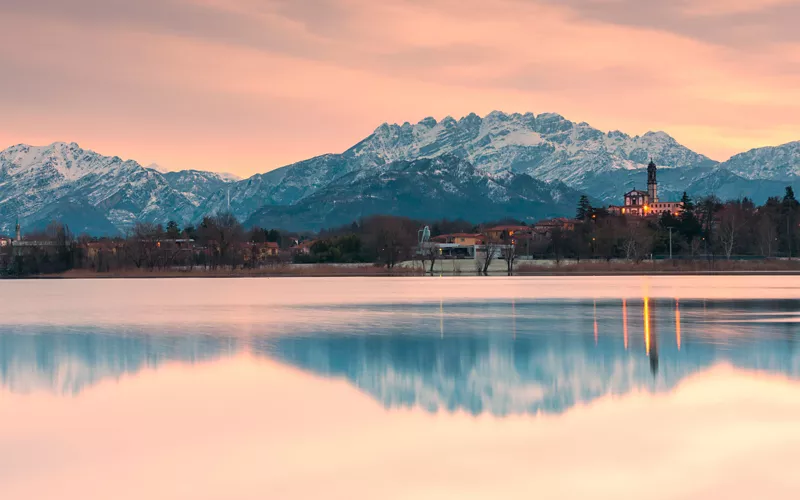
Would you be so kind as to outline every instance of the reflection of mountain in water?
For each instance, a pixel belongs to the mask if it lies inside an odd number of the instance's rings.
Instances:
[[[235,350],[235,344],[230,339],[198,336],[174,337],[89,333],[7,333],[0,330],[0,377],[3,385],[15,392],[24,393],[42,389],[64,394],[76,394],[85,388],[106,379],[116,379],[128,374],[134,374],[146,368],[154,368],[171,361],[193,363],[218,358]]]
[[[608,394],[620,395],[634,390],[667,391],[688,376],[723,361],[742,369],[767,371],[800,378],[800,357],[794,352],[795,324],[780,320],[781,316],[769,316],[769,322],[733,323],[741,309],[721,304],[686,304],[681,307],[676,304],[639,301],[635,306],[587,303],[556,307],[552,304],[516,305],[513,316],[489,315],[489,320],[455,321],[457,328],[450,328],[446,319],[416,322],[412,331],[395,328],[392,335],[350,336],[336,333],[282,338],[270,348],[270,356],[325,376],[343,377],[389,407],[420,406],[432,411],[443,409],[502,415],[513,413],[559,412]]]
[[[627,302],[546,301],[522,303],[485,302],[476,303],[342,307],[330,320],[317,325],[298,320],[294,332],[248,339],[252,352],[328,377],[342,377],[389,407],[422,407],[432,411],[444,410],[503,415],[515,413],[560,412],[603,396],[625,394],[635,390],[668,391],[686,377],[723,361],[742,369],[766,371],[800,379],[800,357],[795,350],[800,306],[790,301],[685,302],[639,300]],[[0,330],[0,384],[17,393],[43,389],[72,395],[107,378],[111,380],[171,361],[191,363],[233,355],[244,347],[243,341],[221,336],[117,330],[89,333],[85,330],[31,327],[27,329]]]

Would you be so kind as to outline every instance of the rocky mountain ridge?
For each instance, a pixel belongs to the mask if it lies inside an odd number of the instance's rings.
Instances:
[[[659,184],[663,200],[679,196],[684,190],[695,195],[716,194],[722,198],[751,197],[760,202],[768,196],[781,194],[784,186],[796,182],[800,174],[800,142],[752,150],[720,164],[685,147],[663,132],[650,132],[636,137],[617,131],[605,133],[583,123],[574,123],[557,114],[510,114],[494,112],[482,118],[473,113],[458,120],[426,118],[415,124],[384,124],[359,143],[340,154],[327,154],[238,181],[226,174],[190,170],[170,172],[86,150],[74,143],[57,143],[40,147],[17,145],[0,152],[0,233],[10,233],[17,218],[29,230],[43,227],[54,218],[68,223],[75,233],[120,234],[138,221],[196,223],[205,215],[229,209],[241,220],[273,222],[294,230],[293,217],[299,217],[297,225],[310,228],[360,214],[381,212],[423,217],[474,218],[497,213],[518,214],[520,219],[534,219],[546,215],[571,215],[575,201],[559,199],[585,192],[602,204],[619,203],[623,192],[646,184],[645,167],[652,157],[659,166]],[[533,210],[525,199],[532,193],[520,194],[511,189],[514,182],[530,183],[542,208]],[[401,165],[438,157],[447,158],[447,175],[435,175],[436,162],[418,163],[411,171]],[[478,196],[480,182],[486,191],[481,193],[482,208],[456,201]],[[499,202],[489,194],[506,190],[507,200]],[[498,179],[513,179],[512,183],[499,188]],[[542,195],[552,183],[551,198]],[[500,205],[520,202],[501,210]],[[423,165],[434,171],[418,170]],[[401,190],[393,197],[391,189]]]

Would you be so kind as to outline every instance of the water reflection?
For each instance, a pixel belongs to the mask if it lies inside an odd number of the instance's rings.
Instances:
[[[644,298],[639,300],[493,301],[451,303],[338,306],[314,309],[317,315],[336,317],[337,321],[308,323],[302,307],[280,312],[281,317],[298,316],[297,324],[284,323],[280,331],[267,333],[257,329],[249,336],[193,335],[188,324],[186,336],[160,335],[157,329],[83,331],[79,333],[56,326],[0,330],[0,382],[14,393],[45,389],[60,394],[76,394],[94,384],[172,362],[195,363],[249,352],[324,377],[344,379],[389,408],[418,407],[433,411],[462,411],[498,415],[563,412],[577,404],[585,404],[606,395],[622,395],[638,389],[651,392],[668,391],[690,375],[721,363],[740,368],[800,378],[800,357],[795,352],[800,304],[796,301],[711,301]]]
[[[778,373],[796,378],[800,375],[800,359],[793,350],[797,325],[794,316],[785,317],[786,323],[777,322],[773,314],[762,324],[753,313],[777,309],[797,311],[797,304],[745,304],[709,303],[685,303],[683,320],[676,302],[645,299],[634,305],[630,301],[514,304],[514,314],[507,318],[489,313],[466,321],[456,313],[444,321],[444,336],[432,335],[423,319],[412,326],[387,327],[390,333],[365,336],[334,332],[282,337],[261,352],[285,362],[327,377],[343,377],[389,407],[422,407],[431,410],[465,410],[473,414],[558,413],[608,394],[621,395],[633,390],[662,391],[671,389],[688,376],[722,362],[743,369]],[[746,311],[750,316],[746,328],[736,322]],[[490,310],[504,308],[503,304],[485,306]],[[424,307],[419,307],[418,316],[424,319]],[[460,304],[455,309],[476,307]],[[582,317],[591,321],[584,328]]]
[[[116,380],[123,376],[135,374],[146,368],[156,368],[173,361],[192,364],[217,359],[234,354],[241,349],[235,339],[188,335],[179,337],[165,336],[128,335],[116,333],[73,333],[58,331],[43,333],[24,333],[0,331],[0,379],[5,387],[14,392],[23,393],[45,390],[61,394],[77,394],[81,391],[104,380]]]

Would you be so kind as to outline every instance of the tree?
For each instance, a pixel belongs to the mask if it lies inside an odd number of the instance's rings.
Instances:
[[[482,252],[476,249],[475,261],[476,269],[480,274],[487,275],[490,267],[499,250],[500,242],[484,229],[481,233],[481,238],[483,241]]]
[[[788,256],[793,257],[794,249],[795,229],[797,217],[796,216],[800,203],[796,200],[792,186],[786,186],[785,193],[782,203],[782,212],[785,228],[785,232],[783,236]]]
[[[717,238],[727,259],[730,260],[732,254],[736,244],[739,233],[745,222],[745,214],[743,210],[741,202],[727,202],[719,212],[719,226],[716,232]]]
[[[181,235],[181,231],[176,221],[168,221],[166,228],[166,232],[167,238],[174,240],[179,239]]]
[[[702,231],[704,244],[707,256],[710,260],[714,258],[714,252],[713,243],[715,240],[715,215],[722,207],[720,200],[714,195],[710,195],[703,198],[698,202],[697,207],[698,218],[700,222]]]
[[[390,216],[374,216],[362,221],[361,229],[364,233],[369,249],[375,256],[375,261],[391,269],[398,263],[410,257],[416,240],[418,223],[405,218]]]
[[[505,261],[507,268],[507,273],[509,276],[513,275],[513,271],[514,265],[518,257],[517,248],[516,244],[513,242],[505,245],[502,251],[501,258]]]
[[[682,195],[681,202],[681,207],[682,213],[693,213],[694,209],[694,204],[692,200],[684,190]]]
[[[213,216],[204,217],[200,225],[198,233],[203,244],[213,252],[214,259],[213,263],[215,267],[219,265],[229,265],[234,268],[235,263],[232,257],[233,252],[238,244],[242,243],[244,239],[244,231],[241,225],[233,214],[228,212],[224,212]]]
[[[785,194],[783,200],[784,204],[789,204],[792,208],[796,208],[798,206],[798,202],[795,197],[794,191],[792,186],[787,186],[785,189]]]
[[[421,261],[422,259],[423,273],[424,273],[426,269],[426,261],[430,262],[428,271],[432,276],[434,272],[435,263],[440,255],[440,250],[438,246],[430,242],[426,242],[419,248],[420,255]]]
[[[630,220],[627,224],[624,241],[625,259],[638,262],[652,253],[654,236],[654,233],[645,221],[641,220]]]
[[[583,221],[590,217],[593,211],[591,204],[587,195],[581,195],[578,205],[576,213],[576,219]]]
[[[564,257],[565,249],[567,245],[567,239],[561,227],[557,226],[550,231],[550,242],[549,253],[555,258],[557,266],[561,262]]]
[[[695,205],[691,198],[684,191],[681,201],[681,210],[676,229],[690,246],[692,241],[702,235],[702,226],[695,211]]]
[[[152,269],[155,265],[159,239],[161,230],[156,224],[149,222],[137,222],[128,232],[125,244],[125,253],[128,259],[138,268],[145,266]]]

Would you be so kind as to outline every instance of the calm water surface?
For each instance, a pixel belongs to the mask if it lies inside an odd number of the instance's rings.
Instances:
[[[351,278],[317,279],[0,281],[0,499],[531,499],[706,499],[800,498],[800,279],[793,277],[461,278]]]

